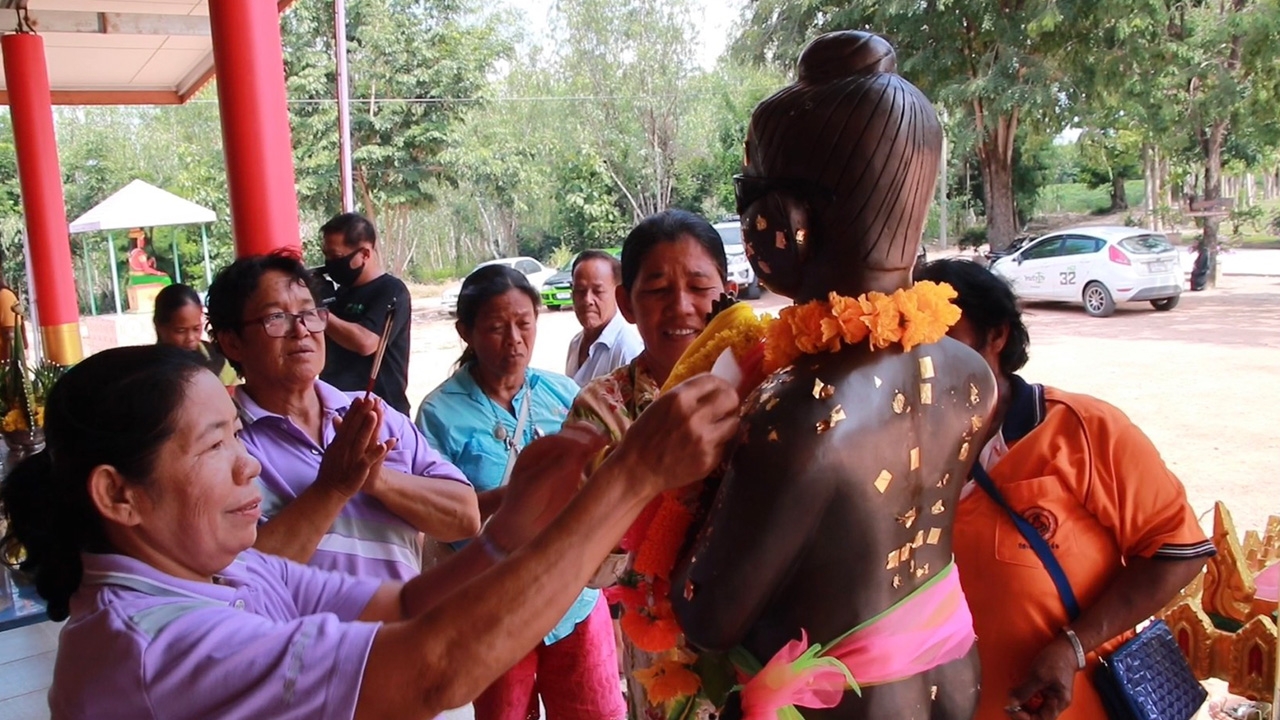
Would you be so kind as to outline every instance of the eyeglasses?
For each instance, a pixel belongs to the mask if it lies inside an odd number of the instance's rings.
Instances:
[[[301,322],[306,330],[311,333],[321,332],[326,328],[329,312],[327,308],[313,308],[297,313],[277,312],[268,314],[261,317],[245,321],[245,325],[253,323],[260,323],[268,336],[276,338],[286,337],[295,327],[297,323]]]
[[[742,175],[733,176],[738,215],[742,216],[748,208],[767,193],[781,190],[795,195],[798,200],[805,201],[812,207],[829,203],[834,199],[834,191],[815,182],[795,179],[779,179]]]

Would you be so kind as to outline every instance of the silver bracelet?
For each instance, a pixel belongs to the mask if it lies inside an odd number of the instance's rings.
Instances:
[[[1078,670],[1083,670],[1086,666],[1086,654],[1082,644],[1076,633],[1068,626],[1064,626],[1062,631],[1067,637],[1072,645],[1076,655]]]

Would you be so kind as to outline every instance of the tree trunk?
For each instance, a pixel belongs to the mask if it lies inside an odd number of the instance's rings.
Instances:
[[[1226,122],[1220,121],[1213,124],[1207,133],[1201,133],[1201,142],[1205,160],[1204,190],[1203,198],[1206,202],[1219,199],[1221,194],[1222,147],[1224,143],[1227,129]],[[1213,215],[1204,217],[1203,232],[1198,248],[1198,255],[1192,275],[1192,290],[1199,290],[1215,287],[1216,263],[1220,217]]]
[[[937,187],[939,215],[939,244],[941,249],[948,249],[949,222],[948,201],[949,188],[948,169],[949,162],[948,139],[945,130],[942,135],[942,144],[941,161],[939,165],[939,171],[940,175]],[[942,117],[945,124],[945,110]]]
[[[1127,210],[1129,206],[1126,193],[1125,182],[1125,177],[1113,173],[1111,187],[1111,203],[1110,212],[1116,212],[1122,210]]]
[[[1143,204],[1145,219],[1145,225],[1155,231],[1160,232],[1160,221],[1157,210],[1156,195],[1156,185],[1157,181],[1155,147],[1149,143],[1144,145],[1142,152],[1143,162],[1144,195]]]
[[[1248,173],[1245,178],[1245,198],[1247,206],[1253,207],[1257,203],[1256,193],[1256,188],[1255,175],[1252,173]]]
[[[985,199],[985,214],[987,222],[987,238],[991,251],[1002,250],[1012,244],[1017,234],[1017,223],[1012,184],[1012,165],[997,156],[983,163],[982,171]]]
[[[1008,247],[1016,237],[1018,227],[1013,189],[1012,157],[1017,121],[1016,116],[998,116],[993,119],[993,127],[986,129],[981,104],[976,107],[976,124],[982,139],[978,146],[984,190],[984,205],[987,224],[987,239],[991,250],[1001,250]]]

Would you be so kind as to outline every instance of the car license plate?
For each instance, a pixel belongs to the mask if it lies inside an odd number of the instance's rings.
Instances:
[[[1150,273],[1160,273],[1170,271],[1170,264],[1166,262],[1153,262],[1148,265]]]
[[[567,300],[571,298],[571,294],[566,292],[558,292],[554,297],[558,300]]]

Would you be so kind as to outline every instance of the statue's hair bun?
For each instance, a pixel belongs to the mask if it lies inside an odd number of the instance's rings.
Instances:
[[[809,44],[802,53],[798,62],[798,81],[803,84],[824,84],[844,79],[869,76],[881,73],[895,73],[897,67],[895,51],[888,41],[881,37],[870,33],[858,31],[842,31],[822,35]]]

